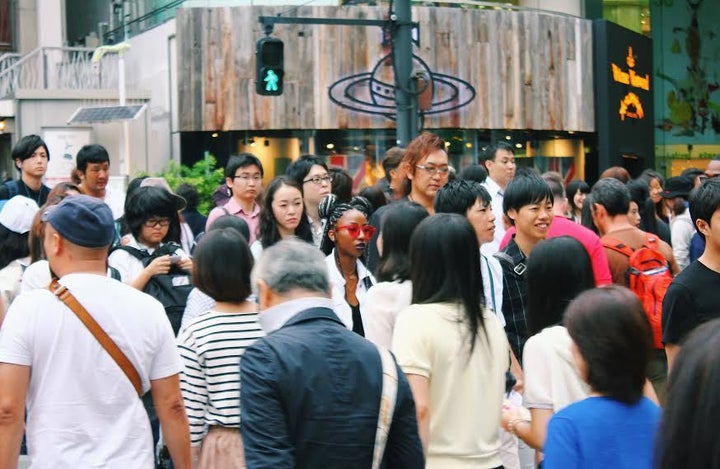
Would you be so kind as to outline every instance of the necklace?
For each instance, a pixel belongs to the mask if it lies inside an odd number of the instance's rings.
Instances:
[[[356,268],[352,269],[352,271],[350,272],[345,272],[342,268],[339,258],[339,255],[336,248],[335,253],[335,262],[338,269],[341,273],[343,277],[349,280],[356,280],[357,278]]]

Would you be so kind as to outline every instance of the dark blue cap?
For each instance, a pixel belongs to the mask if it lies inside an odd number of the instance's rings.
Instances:
[[[115,237],[115,226],[111,209],[102,201],[96,198],[85,195],[71,195],[62,200],[59,204],[47,207],[42,214],[42,221],[47,222],[64,238],[74,244],[85,247],[93,248],[109,246]]]

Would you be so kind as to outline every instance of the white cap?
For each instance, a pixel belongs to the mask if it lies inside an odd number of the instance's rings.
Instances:
[[[39,209],[37,203],[33,200],[24,196],[18,195],[12,198],[5,203],[0,211],[0,223],[11,231],[21,234],[29,232],[32,226],[33,220],[35,215]]]

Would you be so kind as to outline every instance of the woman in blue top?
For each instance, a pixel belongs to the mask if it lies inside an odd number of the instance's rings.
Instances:
[[[544,469],[601,468],[626,469],[651,469],[653,460],[653,444],[660,417],[660,408],[642,395],[652,346],[650,328],[642,306],[636,296],[627,288],[616,286],[589,290],[579,295],[568,307],[565,313],[564,322],[572,340],[571,351],[576,366],[581,376],[591,388],[590,397],[569,406],[554,415],[550,421],[544,451]]]

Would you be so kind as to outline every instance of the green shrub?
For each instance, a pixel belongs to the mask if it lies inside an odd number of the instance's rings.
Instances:
[[[180,184],[187,183],[193,185],[198,191],[200,201],[198,207],[198,211],[203,214],[207,215],[214,205],[212,199],[212,195],[218,186],[224,182],[224,168],[216,168],[217,161],[212,155],[208,155],[205,159],[197,161],[192,167],[185,166],[172,161],[168,165],[164,170],[156,175],[165,178],[174,191]]]

